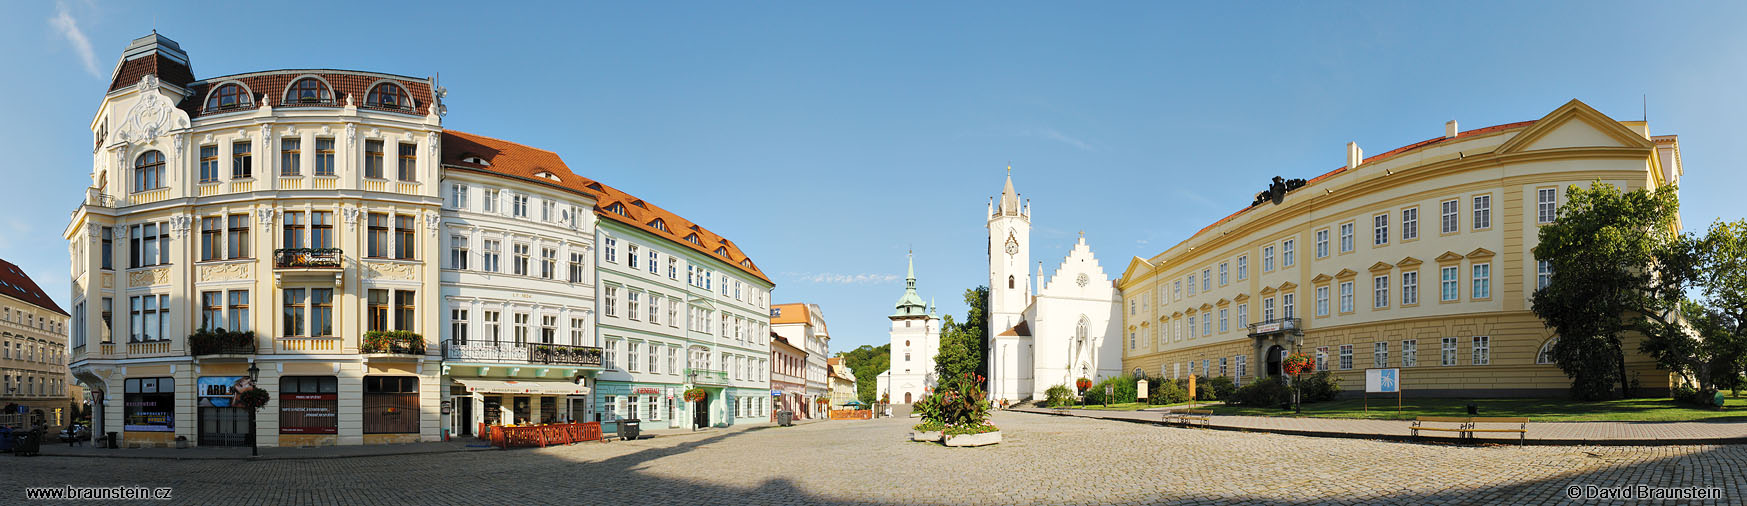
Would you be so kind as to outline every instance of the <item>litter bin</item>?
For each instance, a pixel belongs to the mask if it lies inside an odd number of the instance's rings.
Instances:
[[[41,433],[36,431],[19,431],[15,432],[14,455],[21,456],[33,456],[38,454],[40,450],[41,437]]]
[[[0,451],[12,451],[14,446],[13,431],[10,427],[0,427]]]
[[[785,410],[783,411],[779,411],[777,415],[777,421],[779,426],[783,426],[785,427],[793,425],[793,412]]]
[[[117,432],[106,432],[107,438],[106,437],[107,444],[104,448],[114,449],[118,448],[118,439]]]
[[[634,440],[638,439],[640,432],[640,419],[623,419],[619,421],[618,434],[622,440]]]

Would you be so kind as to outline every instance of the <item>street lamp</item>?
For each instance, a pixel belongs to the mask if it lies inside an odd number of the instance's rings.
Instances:
[[[258,430],[255,409],[244,408],[248,409],[250,429],[251,457],[258,456]],[[252,360],[247,370],[250,381],[252,387],[257,384],[260,370]]]

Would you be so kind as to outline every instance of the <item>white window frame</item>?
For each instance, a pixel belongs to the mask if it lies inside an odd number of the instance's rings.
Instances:
[[[1401,286],[1402,300],[1401,305],[1413,305],[1417,304],[1418,290],[1418,270],[1402,271],[1402,281]]]
[[[1383,246],[1389,244],[1389,213],[1378,214],[1373,216],[1374,234],[1374,246]]]
[[[1453,337],[1445,337],[1441,339],[1440,366],[1452,366],[1457,365],[1457,338]]]
[[[1472,336],[1472,348],[1471,365],[1490,365],[1490,340],[1489,336]]]
[[[1472,271],[1473,275],[1472,282],[1472,298],[1477,299],[1485,299],[1490,298],[1490,275],[1491,271],[1489,262],[1472,264]]]
[[[1327,258],[1329,255],[1329,231],[1327,228],[1316,231],[1315,237],[1316,258]]]
[[[1330,307],[1329,293],[1330,291],[1329,287],[1325,285],[1316,287],[1316,316],[1328,316]]]
[[[1402,341],[1402,359],[1401,367],[1417,367],[1417,339],[1408,339]]]
[[[1459,199],[1450,199],[1440,202],[1440,232],[1444,234],[1459,233]]]
[[[1384,368],[1388,366],[1389,353],[1387,341],[1379,341],[1374,343],[1373,358],[1373,364],[1374,368]]]
[[[1349,253],[1353,251],[1355,246],[1354,241],[1354,223],[1349,222],[1340,225],[1340,253]]]
[[[1459,300],[1459,281],[1458,266],[1440,266],[1440,301],[1447,302]]]
[[[1401,225],[1401,230],[1402,240],[1406,240],[1417,239],[1418,235],[1417,220],[1418,207],[1411,207],[1400,210],[1402,214]]]
[[[1340,310],[1341,313],[1351,313],[1355,311],[1354,290],[1354,281],[1346,281],[1339,284]]]
[[[1486,195],[1478,195],[1473,197],[1473,219],[1472,228],[1476,230],[1481,230],[1490,228],[1490,194]]]
[[[1389,307],[1389,275],[1385,274],[1383,275],[1374,276],[1373,280],[1374,294],[1374,302],[1373,309],[1385,309]]]

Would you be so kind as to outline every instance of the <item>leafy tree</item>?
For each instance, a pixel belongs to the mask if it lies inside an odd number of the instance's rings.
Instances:
[[[1533,292],[1533,311],[1560,336],[1549,352],[1557,365],[1573,380],[1571,392],[1578,399],[1610,398],[1615,383],[1624,397],[1632,395],[1626,372],[1622,336],[1630,330],[1646,330],[1655,325],[1667,326],[1681,300],[1681,289],[1688,279],[1680,265],[1663,265],[1664,260],[1684,262],[1677,230],[1678,202],[1673,186],[1624,193],[1610,184],[1595,182],[1589,188],[1569,187],[1567,204],[1560,209],[1556,221],[1539,229],[1539,244],[1532,250],[1537,259],[1549,261],[1553,273],[1549,285]]]
[[[1704,236],[1683,237],[1663,276],[1685,275],[1690,279],[1690,287],[1680,305],[1679,318],[1655,319],[1645,317],[1643,328],[1648,338],[1641,348],[1657,359],[1658,366],[1676,373],[1687,383],[1696,384],[1700,393],[1708,394],[1723,388],[1738,389],[1742,384],[1742,371],[1747,368],[1747,220],[1730,223],[1716,222]]]
[[[950,314],[945,317],[942,325],[940,350],[936,357],[936,372],[942,388],[957,387],[964,389],[970,386],[957,383],[968,379],[980,384],[987,376],[987,345],[989,334],[987,326],[987,305],[989,289],[984,285],[964,291],[964,300],[969,309],[962,323],[957,322]]]
[[[871,405],[877,398],[877,376],[890,368],[890,343],[876,347],[869,345],[863,345],[853,350],[846,352],[838,352],[836,356],[844,358],[844,364],[852,370],[857,382],[857,396],[860,401]]]

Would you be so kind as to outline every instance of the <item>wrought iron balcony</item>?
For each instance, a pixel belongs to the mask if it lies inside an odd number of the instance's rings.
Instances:
[[[337,269],[341,267],[341,250],[337,248],[287,248],[275,250],[275,267],[282,268]]]
[[[1262,322],[1253,323],[1249,325],[1249,336],[1256,337],[1280,333],[1296,335],[1302,335],[1301,318],[1281,318]]]
[[[192,356],[215,355],[252,355],[256,353],[256,335],[251,332],[230,332],[222,330],[212,331],[198,331],[188,337],[188,347]]]
[[[572,365],[600,367],[603,363],[603,353],[601,348],[592,346],[582,346],[540,343],[528,343],[527,347],[529,352],[527,356],[528,363],[539,364]]]
[[[530,357],[530,351],[526,343],[502,342],[496,342],[481,340],[460,341],[452,339],[444,342],[444,360],[464,362],[512,362],[517,363],[526,362]]]
[[[729,386],[729,379],[727,371],[719,370],[697,369],[687,369],[686,374],[688,381],[696,385]]]

